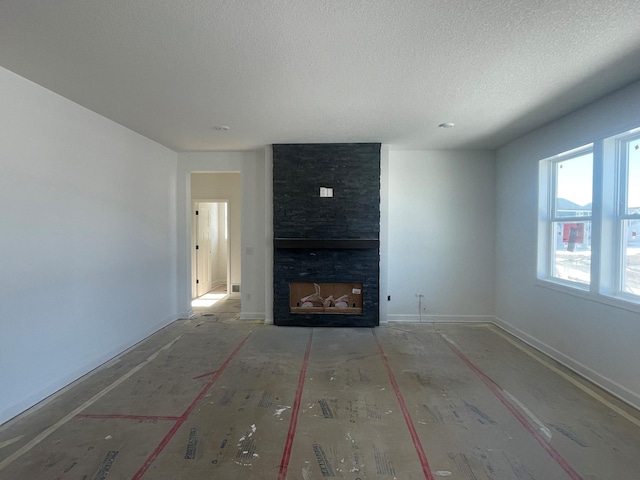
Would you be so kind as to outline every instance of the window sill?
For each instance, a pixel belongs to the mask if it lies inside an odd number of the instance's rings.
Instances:
[[[636,313],[640,313],[640,301],[636,301],[621,297],[616,297],[592,292],[587,289],[590,287],[583,288],[547,279],[543,279],[537,278],[535,284],[537,286],[558,292],[581,298],[598,303]]]

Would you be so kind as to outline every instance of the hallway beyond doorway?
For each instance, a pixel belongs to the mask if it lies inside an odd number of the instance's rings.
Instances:
[[[191,306],[196,309],[201,308],[209,308],[211,307],[220,301],[224,300],[228,295],[227,287],[223,285],[219,285],[202,295],[192,300]]]
[[[234,321],[240,319],[241,301],[239,298],[231,298],[226,290],[223,286],[218,286],[209,292],[193,300],[192,303],[193,316],[190,318],[205,317],[221,318],[218,316],[223,315],[226,321]]]

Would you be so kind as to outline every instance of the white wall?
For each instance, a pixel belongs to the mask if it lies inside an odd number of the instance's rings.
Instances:
[[[217,203],[216,206],[215,212],[212,210],[212,216],[215,213],[215,221],[217,222],[215,226],[216,246],[215,255],[215,263],[213,273],[214,282],[219,285],[227,284],[228,266],[228,226],[224,227],[227,222],[225,214],[225,209],[226,203]],[[227,228],[227,239],[225,239],[225,228]]]
[[[274,251],[273,236],[273,150],[271,146],[267,146],[264,150],[263,154],[264,158],[263,200],[264,204],[264,231],[263,254],[265,262],[264,276],[265,296],[265,324],[274,324],[273,311],[274,292],[273,273]]]
[[[220,256],[219,252],[221,243],[219,239],[220,225],[219,213],[221,204],[212,202],[210,210],[210,267],[210,277],[212,286],[219,278],[219,270]]]
[[[268,241],[265,237],[265,182],[265,150],[245,152],[243,162],[243,204],[242,233],[243,231],[242,247],[243,277],[241,319],[266,319],[265,305],[266,299],[265,290],[269,285],[265,286],[265,260],[264,245]]]
[[[240,254],[241,272],[239,280],[242,289],[241,318],[265,319],[265,253],[264,249],[265,239],[265,151],[249,151],[247,152],[194,152],[178,154],[177,210],[178,236],[178,309],[182,317],[192,315],[190,289],[191,283],[190,240],[191,235],[190,226],[191,172],[236,172],[241,174],[241,232]]]
[[[388,275],[389,271],[389,201],[389,160],[390,150],[388,145],[382,145],[380,155],[381,176],[380,181],[380,233],[379,231],[380,245],[379,280],[379,320],[381,324],[389,321],[388,308],[389,302],[387,301],[389,281]]]
[[[570,115],[548,125],[500,149],[497,155],[496,315],[500,325],[633,404],[640,409],[640,349],[637,344],[640,337],[640,314],[607,303],[601,298],[587,299],[572,295],[568,290],[547,288],[536,281],[538,179],[538,163],[541,159],[640,125],[638,110],[640,103],[640,83],[636,83]]]
[[[490,152],[468,151],[390,151],[388,165],[388,259],[386,263],[388,271],[387,294],[392,296],[388,303],[388,320],[420,321],[417,293],[424,295],[423,321],[492,321],[494,313],[495,184],[495,155]]]
[[[176,154],[149,140],[0,67],[0,231],[0,424],[177,318],[175,224]]]

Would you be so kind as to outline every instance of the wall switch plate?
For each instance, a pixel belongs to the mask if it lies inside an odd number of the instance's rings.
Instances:
[[[333,197],[333,188],[327,187],[320,187],[320,197],[326,198]]]

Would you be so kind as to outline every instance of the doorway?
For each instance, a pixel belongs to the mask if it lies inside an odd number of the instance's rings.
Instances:
[[[228,201],[192,201],[192,300],[207,294],[214,294],[218,296],[223,296],[228,294],[230,287],[229,223],[228,207]]]

